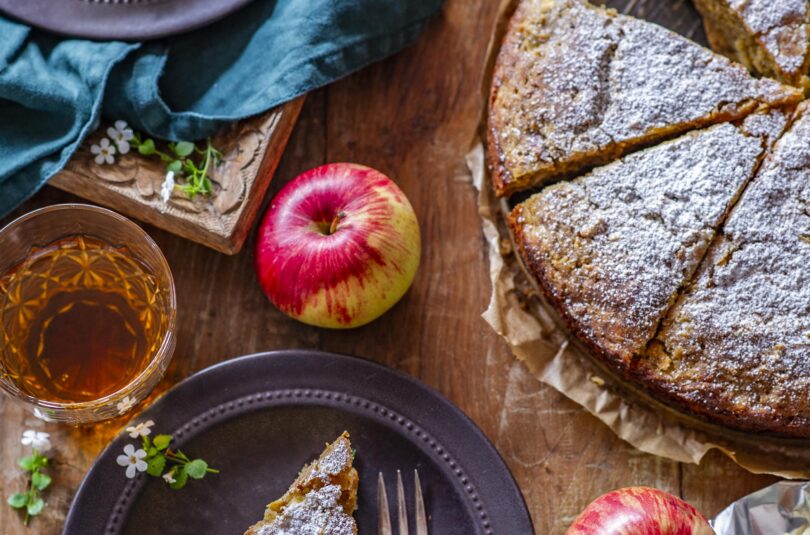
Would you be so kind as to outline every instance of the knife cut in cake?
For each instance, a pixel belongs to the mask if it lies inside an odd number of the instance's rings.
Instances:
[[[801,91],[768,79],[755,79],[741,66],[662,27],[577,0],[523,0],[511,20],[496,61],[490,95],[487,135],[487,157],[495,192],[502,197],[555,178],[613,160],[639,148],[699,128],[744,117],[757,110],[794,104],[801,100]]]
[[[357,506],[358,473],[353,466],[354,453],[352,449],[348,433],[344,432],[336,441],[326,447],[318,459],[305,466],[284,495],[267,506],[263,519],[248,529],[244,535],[357,535],[357,525],[352,515]]]
[[[734,428],[791,436],[810,437],[810,114],[806,102],[789,130],[777,143],[773,151],[731,212],[718,239],[712,246],[695,281],[681,297],[664,322],[661,331],[632,371],[635,380],[661,399],[685,411]]]
[[[810,64],[810,7],[807,0],[695,0],[695,5],[702,16],[708,39],[713,49],[745,65],[754,72],[775,78],[785,83],[810,89],[810,80],[807,75]]]
[[[508,220],[515,240],[525,265],[571,328],[594,352],[618,370],[625,370],[653,337],[660,322],[698,266],[722,220],[763,159],[770,141],[779,135],[788,120],[786,114],[775,111],[751,116],[739,125],[727,123],[688,133],[682,137],[632,154],[571,181],[551,185],[515,207]]]

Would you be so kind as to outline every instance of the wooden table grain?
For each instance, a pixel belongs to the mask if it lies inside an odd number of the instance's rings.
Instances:
[[[464,157],[473,138],[481,109],[479,90],[488,37],[496,17],[497,0],[450,0],[415,46],[313,94],[308,99],[271,189],[271,194],[300,171],[326,162],[355,161],[376,167],[397,180],[415,207],[423,235],[422,265],[411,290],[399,304],[375,323],[353,331],[328,331],[305,326],[283,316],[263,296],[254,278],[250,247],[232,258],[147,226],[168,259],[177,282],[179,309],[178,347],[162,388],[204,367],[242,354],[282,348],[312,348],[361,355],[415,376],[448,396],[482,428],[504,457],[522,489],[538,534],[561,534],[586,503],[612,488],[648,484],[684,497],[706,515],[713,515],[730,502],[773,481],[772,477],[752,475],[718,454],[709,455],[700,466],[681,464],[637,452],[574,403],[532,378],[479,316],[489,298],[488,267],[474,193],[464,169]],[[32,428],[50,432],[57,448],[52,472],[55,484],[46,493],[47,509],[25,529],[18,514],[5,505],[0,506],[0,534],[58,533],[80,481],[100,449],[124,421],[89,429],[73,429],[42,423],[0,395],[0,467],[2,500],[24,484],[14,462],[23,452],[19,440],[22,430]],[[48,187],[18,210],[16,215],[50,203],[78,200]],[[662,0],[624,0],[613,4],[653,18]],[[672,0],[673,6],[686,12],[683,33],[700,32],[689,3]]]

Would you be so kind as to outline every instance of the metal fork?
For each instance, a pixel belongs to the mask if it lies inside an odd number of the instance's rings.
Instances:
[[[378,478],[378,535],[392,535],[391,520],[384,478],[380,471]],[[416,535],[428,535],[426,515],[418,471],[414,469],[414,479],[415,495],[414,499],[416,528]],[[409,535],[408,517],[401,472],[397,469],[397,500],[398,522],[398,535]]]

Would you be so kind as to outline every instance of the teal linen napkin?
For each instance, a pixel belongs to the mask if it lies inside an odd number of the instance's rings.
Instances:
[[[255,0],[243,9],[204,29],[162,40],[144,43],[100,42],[58,37],[0,17],[0,218],[38,190],[52,175],[61,170],[85,137],[97,127],[101,113],[109,119],[125,119],[137,129],[163,139],[200,139],[212,134],[226,122],[254,115],[330,82],[398,50],[415,39],[430,16],[439,9],[443,0]]]

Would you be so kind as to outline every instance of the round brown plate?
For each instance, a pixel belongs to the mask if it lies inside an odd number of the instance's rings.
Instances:
[[[177,445],[190,455],[201,457],[222,472],[173,491],[162,480],[141,474],[129,481],[115,459],[132,440],[124,432],[105,449],[86,476],[71,506],[63,533],[67,535],[179,533],[239,534],[262,517],[266,503],[282,495],[303,465],[318,455],[325,445],[347,429],[357,453],[355,464],[360,474],[359,506],[356,515],[360,534],[376,533],[376,480],[379,471],[387,477],[391,498],[397,469],[403,471],[407,496],[413,496],[412,470],[419,469],[432,535],[530,534],[534,531],[522,496],[502,459],[477,427],[462,412],[436,392],[404,374],[361,359],[311,351],[282,351],[243,357],[208,368],[177,385],[134,420],[154,420],[157,432],[174,434]]]
[[[0,0],[0,11],[34,26],[60,34],[97,39],[143,40],[158,38],[199,28],[229,14],[251,0]]]

